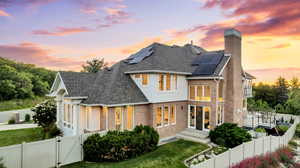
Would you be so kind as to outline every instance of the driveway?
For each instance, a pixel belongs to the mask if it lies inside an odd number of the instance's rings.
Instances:
[[[32,117],[33,112],[30,109],[30,108],[26,109],[16,110],[6,111],[0,112],[0,123],[8,122],[8,121],[16,112],[20,114],[20,120],[24,120],[25,119],[25,115],[28,114],[30,114]]]
[[[12,124],[10,125],[0,125],[0,131],[11,130],[22,129],[29,128],[33,128],[37,127],[37,124]]]

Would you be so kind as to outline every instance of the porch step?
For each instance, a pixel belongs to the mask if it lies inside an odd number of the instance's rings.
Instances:
[[[186,128],[185,130],[177,134],[176,135],[177,138],[186,139],[184,140],[189,140],[197,142],[205,143],[209,143],[210,141],[209,136],[208,138],[209,133],[205,131],[202,131],[189,128]]]

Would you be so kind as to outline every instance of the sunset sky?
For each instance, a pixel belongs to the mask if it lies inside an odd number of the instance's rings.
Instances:
[[[257,81],[272,81],[280,75],[289,79],[295,76],[300,77],[300,0],[0,0],[0,57],[3,57],[56,70],[69,70],[80,71],[82,63],[95,57],[104,59],[111,64],[127,57],[138,50],[154,42],[183,45],[193,40],[194,43],[209,50],[223,49],[223,29],[234,27],[241,31],[243,35],[243,54],[242,59],[244,69],[257,77]]]

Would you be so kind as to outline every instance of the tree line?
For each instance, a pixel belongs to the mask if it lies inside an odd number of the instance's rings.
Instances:
[[[255,84],[253,86],[253,98],[248,99],[248,110],[253,111],[270,111],[274,110],[279,113],[286,113],[291,114],[300,115],[300,82],[299,78],[295,77],[289,81],[282,77],[279,77],[274,84],[268,84],[260,82],[261,83]]]
[[[6,100],[17,99],[32,98],[35,96],[43,96],[48,93],[51,86],[54,80],[56,72],[54,71],[48,70],[44,68],[39,68],[32,64],[28,64],[20,63],[0,57],[0,101]]]

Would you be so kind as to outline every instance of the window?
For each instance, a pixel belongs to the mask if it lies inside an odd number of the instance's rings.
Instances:
[[[171,75],[170,74],[166,74],[166,90],[171,90]]]
[[[174,87],[177,91],[177,76],[178,75],[174,74]]]
[[[103,112],[105,116],[105,129],[108,130],[108,107],[103,106],[105,107],[103,107]]]
[[[91,125],[90,127],[91,123],[89,122],[91,122],[91,118],[92,114],[91,116],[92,111],[92,107],[86,107],[86,129],[91,129]]]
[[[147,85],[148,83],[148,74],[142,74],[142,83],[143,85]]]
[[[190,85],[189,98],[190,100],[201,101],[211,101],[211,91],[210,86],[206,85],[192,85],[191,87]]]
[[[190,92],[189,90],[190,98],[191,100],[195,100],[195,86],[190,86]]]
[[[164,121],[164,126],[170,125],[169,124],[169,106],[164,106],[164,111],[163,115]]]
[[[190,106],[189,111],[189,127],[195,128],[196,124],[195,125],[196,121],[196,110],[195,106]]]
[[[161,74],[159,76],[159,90],[162,91],[164,90],[164,76],[165,75]]]
[[[133,115],[134,111],[133,106],[127,106],[127,130],[131,130],[133,127]]]
[[[156,125],[157,127],[162,126],[162,107],[157,107],[156,112]]]
[[[115,110],[115,126],[116,130],[120,130],[124,129],[122,128],[123,124],[122,126],[123,121],[123,117],[122,114],[123,116],[122,109],[121,107],[116,107]]]
[[[172,124],[176,124],[176,105],[172,105],[171,107],[170,114],[170,123]]]
[[[134,74],[135,78],[140,78],[140,74],[135,74],[135,76]]]
[[[218,100],[220,101],[224,101],[223,96],[223,83],[224,83],[222,79],[219,83],[218,90]]]
[[[224,108],[224,104],[219,104],[217,110],[217,125],[219,125],[223,123]]]

